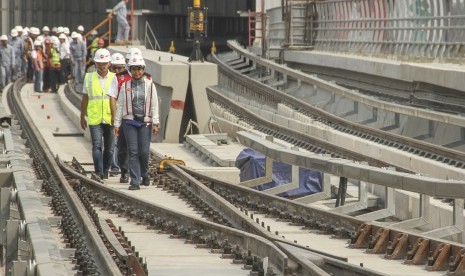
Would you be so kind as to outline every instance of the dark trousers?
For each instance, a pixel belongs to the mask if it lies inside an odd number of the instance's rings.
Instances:
[[[60,59],[61,65],[61,69],[60,84],[62,84],[66,83],[68,77],[71,73],[71,60],[69,59],[62,59],[61,61]]]
[[[27,61],[27,69],[26,74],[27,80],[28,82],[33,80],[34,76],[34,72],[32,64],[32,58],[28,58]]]
[[[124,128],[120,126],[119,130],[117,143],[118,159],[118,164],[120,168],[121,174],[122,175],[126,175],[128,171],[128,155],[127,144],[124,132]]]
[[[50,67],[45,66],[43,72],[43,91],[45,92],[49,89],[51,88],[51,84],[50,73],[51,70]]]
[[[103,178],[104,172],[108,172],[110,167],[111,159],[113,155],[114,142],[113,141],[114,136],[113,131],[113,126],[106,124],[101,124],[97,125],[89,125],[92,143],[92,153],[94,164],[95,173],[100,177]]]
[[[129,185],[135,186],[139,186],[141,181],[141,177],[146,177],[148,172],[148,165],[150,154],[150,146],[152,130],[152,124],[145,124],[141,127],[137,127],[126,123],[126,120],[122,120],[122,127],[124,130],[126,139],[129,158],[128,163],[128,167],[131,180]]]
[[[57,92],[61,75],[61,69],[57,68],[51,68],[50,71],[50,83],[52,92]]]

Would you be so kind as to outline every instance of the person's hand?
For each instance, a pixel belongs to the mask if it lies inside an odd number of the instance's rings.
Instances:
[[[80,124],[82,129],[85,130],[86,130],[87,126],[87,121],[86,121],[84,116],[81,116],[80,119]]]
[[[153,125],[152,128],[153,134],[156,135],[157,134],[159,130],[159,126],[157,125]]]
[[[114,134],[117,138],[119,135],[119,129],[120,128],[116,127],[114,129]]]

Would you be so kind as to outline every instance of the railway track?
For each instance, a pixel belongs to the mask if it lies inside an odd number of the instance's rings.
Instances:
[[[312,120],[315,120],[340,132],[345,133],[373,142],[426,158],[457,168],[465,168],[465,153],[441,146],[425,142],[386,131],[365,126],[339,117],[314,106],[273,87],[248,76],[245,72],[250,73],[254,69],[253,66],[261,66],[261,64],[247,64],[242,57],[243,51],[237,53],[237,58],[224,61],[217,56],[212,55],[212,60],[218,64],[220,75],[220,83],[222,83],[222,87],[229,87],[245,98],[254,99],[269,106],[273,110],[277,109],[278,104],[284,104],[293,110],[306,116]],[[213,94],[211,88],[208,95],[213,101]],[[234,112],[241,117],[241,111],[236,109],[240,112]],[[284,76],[287,72],[279,72]],[[242,64],[240,67],[236,64]]]
[[[210,252],[224,258],[232,258],[241,271],[244,267],[249,275],[341,275],[384,275],[372,269],[375,263],[384,262],[383,266],[404,262],[410,265],[403,271],[415,271],[432,270],[431,275],[447,269],[449,275],[460,275],[464,273],[465,261],[462,255],[465,251],[462,244],[429,237],[410,231],[391,228],[383,223],[363,221],[353,217],[334,213],[241,187],[205,177],[186,168],[171,165],[169,170],[159,174],[156,168],[159,158],[152,163],[153,188],[186,201],[187,208],[204,216],[186,215],[120,191],[116,188],[94,182],[82,174],[86,169],[77,162],[66,164],[59,160],[54,160],[61,170],[58,174],[62,174],[66,181],[59,186],[74,188],[73,197],[80,197],[83,217],[92,220],[91,225],[100,225],[96,231],[103,245],[109,249],[108,254],[120,272],[141,275],[152,272],[149,259],[137,250],[123,229],[119,229],[113,221],[148,230],[143,235],[162,236],[178,240],[191,242],[202,247],[209,247]],[[335,244],[331,251],[341,253],[335,255],[318,248],[310,236],[317,239],[328,238],[327,246]],[[92,273],[106,275],[98,264],[90,267]],[[345,251],[354,252],[361,258],[344,257]],[[38,159],[48,160],[49,155],[43,154]],[[346,240],[352,249],[346,249]],[[34,127],[28,127],[30,132],[34,132]],[[343,156],[339,153],[333,156]],[[82,259],[81,253],[77,256]]]

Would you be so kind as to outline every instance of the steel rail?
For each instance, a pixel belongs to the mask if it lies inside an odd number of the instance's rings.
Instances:
[[[84,238],[86,246],[89,250],[89,253],[95,261],[102,275],[122,275],[119,269],[116,265],[111,256],[107,251],[101,249],[106,247],[93,225],[84,208],[77,198],[65,177],[62,173],[51,152],[44,140],[39,134],[37,127],[33,124],[33,120],[27,112],[21,98],[21,93],[8,93],[8,102],[10,107],[23,126],[23,130],[27,136],[33,150],[37,152],[42,157],[41,161],[49,171],[51,178],[49,181],[56,184],[61,193],[66,199],[67,207],[76,222],[79,231]],[[25,80],[20,78],[16,83],[24,85]],[[47,275],[46,271],[38,273],[42,275]],[[41,254],[38,250],[35,254]],[[37,269],[40,271],[40,265]]]
[[[415,257],[415,251],[411,250],[417,243],[427,242],[426,246],[421,252],[422,259],[425,255],[440,251],[444,246],[448,246],[451,258],[462,260],[465,248],[464,244],[437,238],[432,238],[412,231],[401,229],[377,222],[367,222],[357,218],[324,210],[277,196],[266,194],[253,189],[225,182],[202,174],[184,166],[170,165],[179,167],[227,200],[238,208],[243,208],[260,212],[269,216],[282,219],[281,215],[288,221],[313,229],[317,229],[329,235],[333,235],[337,238],[350,238],[350,248],[367,248],[367,253],[384,254],[386,259],[404,259],[408,261]],[[387,233],[386,239],[376,239],[381,232]],[[380,244],[382,240],[381,250],[376,245],[376,250],[372,250],[378,241]],[[399,245],[398,240],[400,236],[405,242]],[[283,242],[278,238],[269,238],[276,242]],[[432,268],[432,264],[428,262],[425,266]],[[374,246],[370,243],[374,241]],[[309,249],[317,251],[317,249]]]
[[[139,199],[115,189],[110,188],[100,184],[86,177],[75,171],[61,160],[56,160],[63,172],[72,177],[79,180],[81,184],[89,190],[92,195],[99,197],[108,202],[112,200],[123,205],[126,210],[133,210],[134,213],[153,214],[158,220],[162,219],[175,223],[179,226],[184,226],[184,229],[190,228],[209,233],[221,240],[226,239],[231,243],[239,245],[243,248],[251,249],[253,253],[263,257],[269,257],[271,263],[282,273],[289,269],[288,264],[288,257],[271,242],[259,236],[224,226],[175,211],[145,200]]]
[[[274,105],[278,103],[285,103],[297,111],[317,119],[321,122],[339,131],[355,135],[362,138],[384,144],[388,144],[392,147],[418,155],[430,153],[430,155],[440,162],[461,168],[465,168],[465,153],[400,135],[377,129],[372,128],[346,120],[323,110],[317,108],[309,104],[260,82],[242,74],[231,68],[220,60],[217,56],[212,55],[214,62],[218,64],[220,72],[239,85],[251,91],[252,96],[259,98],[264,102]]]
[[[290,128],[282,126],[264,119],[250,111],[245,107],[219,93],[212,87],[207,87],[207,95],[209,99],[219,103],[229,110],[232,110],[238,117],[251,124],[257,127],[266,128],[265,130],[259,130],[273,136],[276,136],[276,138],[285,140],[295,145],[320,154],[330,154],[334,157],[339,157],[362,162],[368,162],[371,166],[382,167],[394,167],[401,172],[413,172],[393,164],[341,147]]]

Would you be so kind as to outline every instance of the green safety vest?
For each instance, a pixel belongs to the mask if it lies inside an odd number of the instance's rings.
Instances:
[[[98,43],[99,37],[96,37],[92,42],[90,48],[90,53],[91,57],[93,57],[96,51],[97,49],[98,51]]]
[[[51,51],[51,64],[55,67],[59,67],[60,65],[60,57],[58,51],[54,48],[52,48]]]
[[[98,74],[96,71],[91,73],[86,73],[84,82],[86,86],[88,94],[87,116],[89,125],[99,125],[103,120],[107,124],[111,124],[111,120],[110,97],[106,93],[115,75],[114,73],[108,71],[108,77],[106,81],[105,85],[103,89],[99,84]]]

